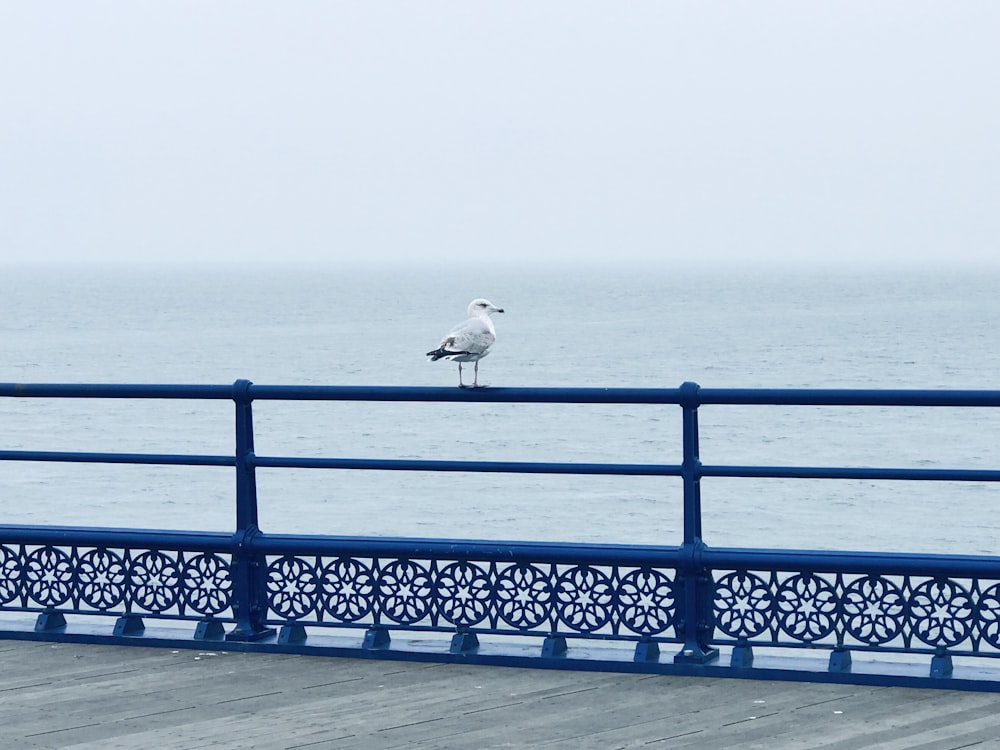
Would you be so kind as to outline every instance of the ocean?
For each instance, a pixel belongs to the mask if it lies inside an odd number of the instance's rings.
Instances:
[[[689,380],[708,387],[1000,389],[1000,269],[933,270],[688,268],[493,268],[470,262],[467,271],[442,267],[348,268],[3,268],[0,277],[0,382],[199,383],[227,384],[244,377],[261,384],[395,385],[457,385],[457,365],[425,358],[474,297],[486,297],[507,311],[495,316],[498,344],[480,366],[480,382],[498,386],[675,387]],[[676,545],[681,541],[681,487],[678,479],[259,469],[260,526],[266,532],[632,543]],[[291,403],[258,402],[253,405],[258,455],[679,463],[681,411],[676,407],[578,405]],[[703,479],[704,539],[707,545],[1000,554],[1000,487],[993,483]],[[1000,410],[714,406],[700,410],[703,463],[1000,469]],[[1,523],[228,530],[234,525],[234,480],[231,469],[34,463],[0,461]],[[66,450],[230,454],[233,449],[233,406],[227,402],[4,399],[0,399],[0,450]]]

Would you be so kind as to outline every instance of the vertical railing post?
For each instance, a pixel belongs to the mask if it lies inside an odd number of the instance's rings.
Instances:
[[[699,385],[687,381],[681,386],[682,434],[683,524],[683,545],[695,545],[701,541],[702,535],[700,480],[700,455],[698,421],[698,397]]]
[[[252,416],[252,401],[249,391],[251,384],[250,380],[237,380],[232,387],[235,409],[236,527],[233,546],[233,593],[236,622],[234,629],[225,636],[228,641],[257,641],[272,635],[275,631],[265,625],[267,606],[266,589],[266,561],[263,556],[253,552],[251,543],[259,533],[255,468],[253,463],[254,453],[254,440]]]
[[[258,514],[255,469],[252,462],[254,451],[254,439],[252,413],[252,400],[249,394],[250,380],[238,380],[234,383],[235,421],[236,496],[236,530],[258,529]]]
[[[682,435],[683,451],[681,471],[683,483],[683,540],[677,574],[679,614],[677,628],[684,641],[683,649],[674,658],[674,663],[705,663],[718,659],[719,651],[709,645],[714,625],[714,591],[711,573],[700,561],[703,547],[700,483],[701,473],[698,426],[699,386],[692,382],[685,382],[680,388],[680,405],[682,409],[683,431]]]

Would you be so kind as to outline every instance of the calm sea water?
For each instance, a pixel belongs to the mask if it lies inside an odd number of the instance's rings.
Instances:
[[[229,383],[240,377],[267,384],[454,385],[458,368],[424,357],[475,296],[484,296],[507,309],[495,318],[499,343],[481,365],[481,382],[507,386],[674,387],[689,379],[708,387],[1000,388],[1000,272],[790,272],[713,269],[496,270],[462,274],[446,268],[358,270],[4,270],[0,283],[0,382]],[[259,470],[261,522],[264,531],[677,544],[680,540],[681,490],[676,479]],[[455,458],[576,461],[679,462],[680,412],[677,407],[275,403],[255,403],[256,448],[259,455]],[[1000,486],[993,484],[707,479],[703,481],[704,535],[709,545],[911,550],[1000,554]],[[706,407],[701,412],[702,460],[720,464],[1000,467],[1000,415],[988,410]],[[226,469],[0,463],[1,522],[227,530],[233,526],[233,476]],[[211,402],[66,401],[0,398],[0,449],[232,453],[232,404]]]

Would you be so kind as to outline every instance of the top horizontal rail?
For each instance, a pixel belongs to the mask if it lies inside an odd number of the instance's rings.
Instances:
[[[261,400],[313,400],[423,402],[477,402],[544,403],[676,404],[680,402],[680,389],[634,388],[560,388],[492,387],[467,388],[443,387],[349,386],[284,386],[252,385],[249,389],[251,398]]]
[[[670,404],[694,407],[705,405],[903,406],[1000,407],[1000,390],[840,389],[803,389],[703,388],[688,382],[677,388],[554,388],[508,387],[459,388],[452,387],[256,385],[244,380],[230,385],[136,384],[44,384],[0,383],[0,397],[131,399],[218,399],[295,401],[444,402],[656,404]]]
[[[0,383],[0,397],[49,398],[139,399],[234,399],[234,385],[164,384],[67,384],[45,383]]]
[[[1000,390],[932,390],[910,389],[812,389],[700,388],[697,398],[699,405],[717,404],[722,405],[807,405],[830,406],[902,406],[993,407],[1000,406]]]

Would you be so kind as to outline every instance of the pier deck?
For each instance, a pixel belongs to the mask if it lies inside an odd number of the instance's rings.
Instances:
[[[851,750],[864,747],[921,749],[1000,748],[1000,695],[992,693],[510,668],[251,653],[0,640],[0,747],[90,750],[153,747],[163,750],[208,748],[332,750],[342,748],[573,748],[795,748]]]

